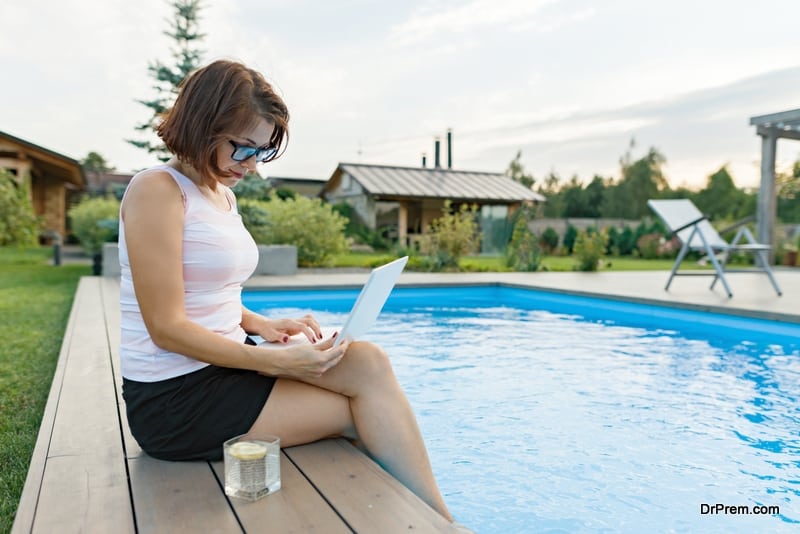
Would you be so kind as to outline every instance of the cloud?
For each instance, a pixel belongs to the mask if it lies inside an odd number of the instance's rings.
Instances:
[[[460,5],[450,6],[431,8],[426,7],[417,11],[409,18],[391,29],[389,40],[399,46],[416,44],[437,36],[446,36],[450,34],[463,34],[488,28],[505,25],[518,25],[520,21],[537,14],[547,6],[559,0],[506,0],[499,2],[492,0],[473,0]]]
[[[639,148],[634,150],[634,156],[652,146],[660,150],[667,157],[666,174],[673,186],[684,184],[700,186],[705,184],[706,177],[726,163],[740,187],[754,187],[759,179],[760,142],[748,120],[752,116],[800,107],[794,88],[800,85],[800,66],[753,76],[730,84],[686,93],[682,95],[623,106],[586,110],[566,110],[550,114],[533,114],[487,128],[455,129],[456,157],[459,168],[496,171],[505,169],[518,150],[523,152],[522,162],[536,177],[554,171],[563,177],[575,175],[586,181],[595,175],[616,176],[619,170],[618,159],[627,150],[630,139],[635,138]],[[778,143],[778,167],[786,167],[800,155],[800,144],[787,140]]]

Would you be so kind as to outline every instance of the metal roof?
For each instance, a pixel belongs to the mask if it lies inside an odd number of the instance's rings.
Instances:
[[[383,197],[428,198],[443,198],[455,200],[493,200],[503,202],[519,202],[525,200],[539,202],[546,201],[544,197],[501,173],[476,172],[437,168],[422,168],[346,163],[341,163],[330,182],[335,182],[342,173],[347,173],[372,195]]]

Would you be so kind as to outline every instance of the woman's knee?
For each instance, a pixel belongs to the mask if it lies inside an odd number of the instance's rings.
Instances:
[[[353,438],[357,437],[348,398],[318,387],[288,379],[278,379],[264,407],[249,432],[252,437],[261,434],[271,434],[280,436],[283,447],[306,443],[329,437],[344,437]]]
[[[348,367],[350,367],[349,372],[357,373],[362,380],[366,379],[372,382],[380,382],[388,379],[395,380],[394,372],[389,358],[385,351],[379,346],[371,342],[357,341],[351,344],[342,362],[347,362]]]

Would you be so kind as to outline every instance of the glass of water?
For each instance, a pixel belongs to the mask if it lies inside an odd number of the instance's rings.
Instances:
[[[225,442],[223,447],[224,457],[225,493],[230,496],[250,501],[254,501],[264,496],[277,491],[281,488],[280,467],[280,439],[275,436],[262,436],[258,439],[246,439],[242,436],[237,436]]]

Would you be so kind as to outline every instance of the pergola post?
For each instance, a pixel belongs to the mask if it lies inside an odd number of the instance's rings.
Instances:
[[[776,200],[775,175],[777,137],[772,132],[761,134],[762,144],[761,167],[761,178],[757,204],[757,234],[759,242],[764,243],[774,244],[776,212]]]

